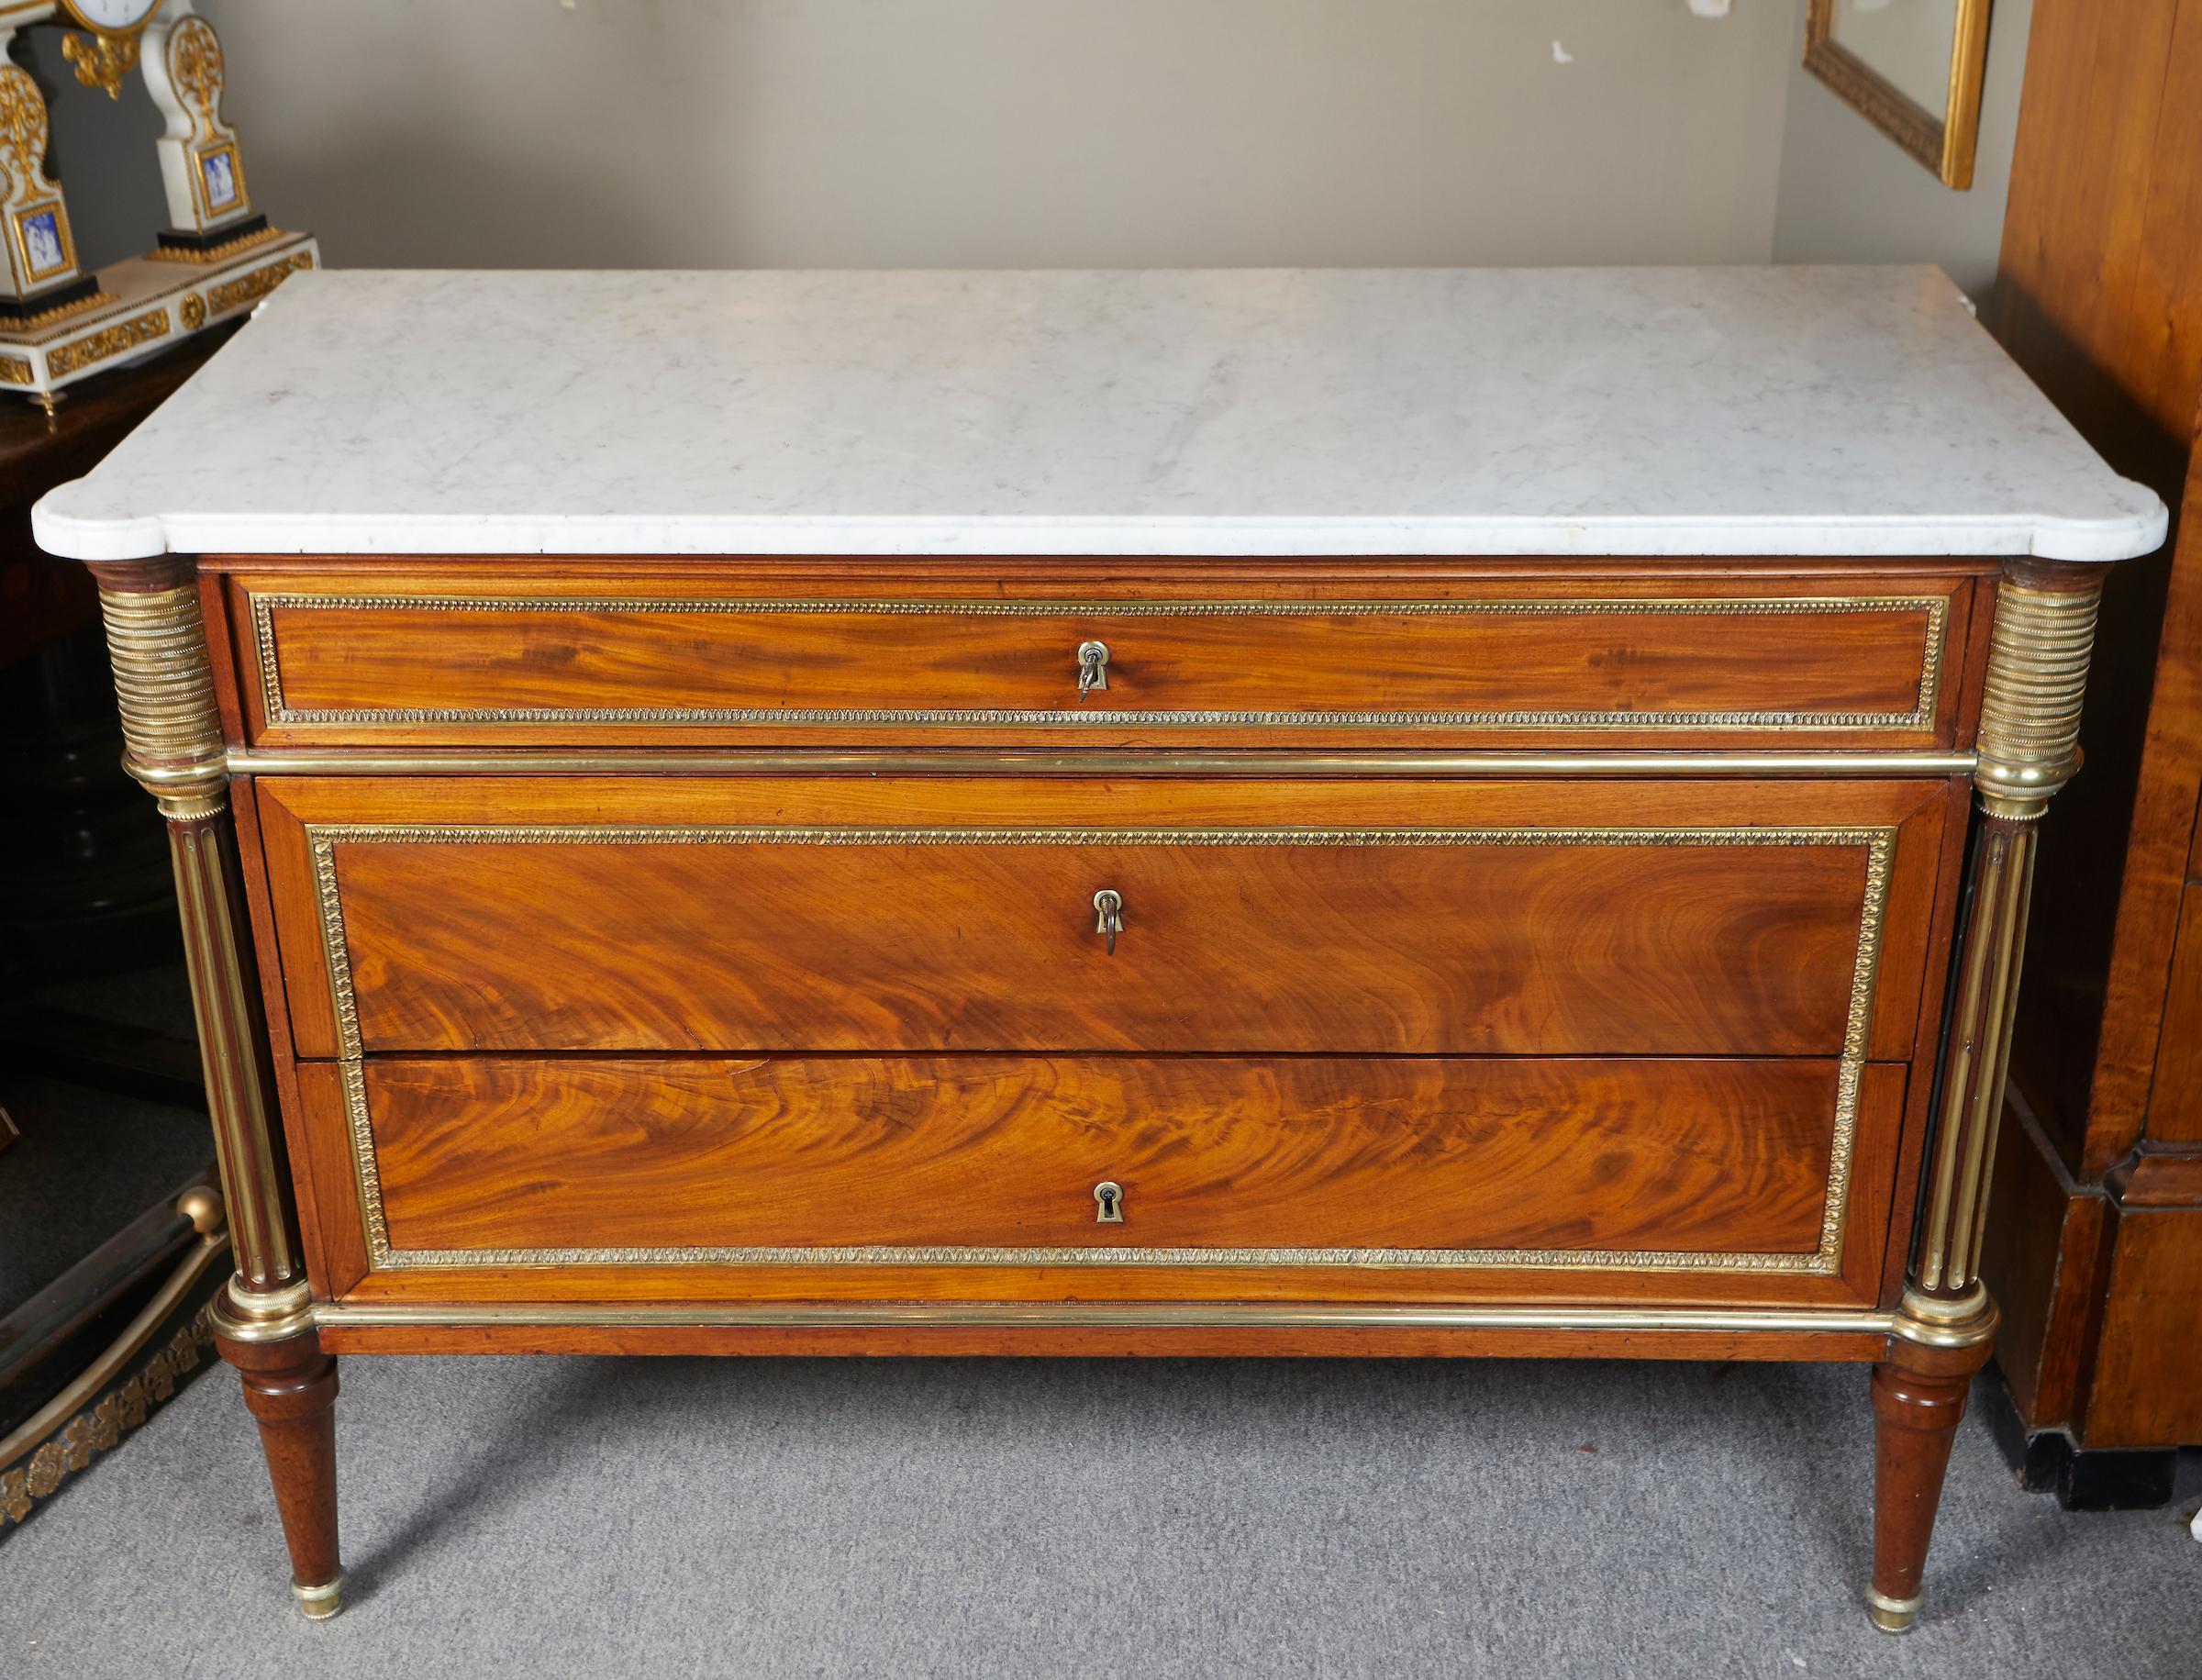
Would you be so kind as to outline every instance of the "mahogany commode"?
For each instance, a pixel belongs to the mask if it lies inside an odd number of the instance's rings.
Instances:
[[[332,1353],[427,1351],[1519,1355],[1800,1359],[1870,1362],[1879,1432],[1874,1622],[1910,1625],[1949,1443],[1996,1319],[1976,1270],[2038,817],[2070,773],[2102,562],[2152,546],[2163,509],[2090,456],[1929,270],[1569,273],[306,275],[106,464],[40,506],[40,540],[98,572],[134,769],[169,813],[239,1265],[219,1326],[263,1432],[302,1604],[337,1608]],[[396,383],[372,346],[405,317],[439,381]]]

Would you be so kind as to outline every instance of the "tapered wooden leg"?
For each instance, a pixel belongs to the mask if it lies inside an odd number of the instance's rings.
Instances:
[[[1984,1341],[1965,1348],[1930,1348],[1892,1340],[1890,1357],[1874,1368],[1870,1385],[1876,1421],[1874,1563],[1867,1608],[1874,1625],[1885,1632],[1904,1632],[1914,1624],[1921,1601],[1921,1580],[1957,1426],[1963,1416],[1972,1377],[1985,1362],[1990,1345]]]
[[[338,1535],[334,1407],[339,1386],[335,1360],[320,1351],[317,1337],[311,1331],[277,1341],[255,1342],[217,1338],[222,1355],[240,1372],[246,1403],[255,1417],[293,1568],[292,1590],[305,1614],[315,1620],[332,1616],[340,1608],[342,1582]]]

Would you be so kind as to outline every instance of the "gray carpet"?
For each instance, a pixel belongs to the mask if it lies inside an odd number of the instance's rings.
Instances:
[[[350,1359],[339,1408],[345,1544],[355,1588],[344,1615],[318,1627],[296,1619],[251,1429],[226,1373],[191,1387],[102,1473],[83,1479],[0,1549],[0,1670],[14,1679],[137,1674],[435,1680],[442,1675],[1452,1676],[2057,1675],[2138,1680],[2202,1675],[2202,1551],[2183,1527],[2202,1491],[2192,1463],[2174,1510],[2076,1517],[2016,1489],[1983,1423],[1969,1419],[1958,1447],[1922,1627],[1904,1641],[1872,1633],[1856,1599],[1869,1546],[1870,1429],[1863,1373],[1853,1368],[1464,1363],[738,1362]]]

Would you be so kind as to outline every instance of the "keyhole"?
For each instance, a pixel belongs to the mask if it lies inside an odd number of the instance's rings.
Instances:
[[[1122,1206],[1123,1193],[1121,1185],[1113,1181],[1104,1181],[1094,1187],[1093,1196],[1097,1206],[1096,1223],[1123,1223]]]
[[[1107,667],[1111,653],[1106,644],[1097,640],[1088,640],[1081,643],[1077,651],[1079,665],[1079,694],[1082,701],[1092,692],[1097,690],[1105,691],[1108,688]]]

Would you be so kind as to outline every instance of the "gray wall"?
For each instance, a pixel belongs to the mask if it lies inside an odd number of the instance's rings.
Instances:
[[[1078,265],[1758,261],[1768,255],[1792,29],[1788,0],[1739,0],[1729,17],[1699,17],[1689,0],[207,0],[230,50],[232,98],[257,199],[281,220],[321,233],[332,262],[541,265]]]
[[[1992,14],[1974,187],[1954,194],[1799,66],[1792,73],[1772,249],[1774,261],[1785,262],[1927,261],[1939,262],[1969,292],[1982,296],[1994,278],[2014,146],[2019,95],[2033,0],[1996,0]],[[1798,8],[1797,60],[1802,62],[1802,7]]]
[[[679,265],[1561,263],[1939,260],[1974,287],[1993,272],[2030,0],[1998,0],[1978,187],[1953,195],[1800,70],[1803,0],[200,0],[230,47],[232,97],[256,198],[283,225],[312,228],[337,264]],[[48,30],[35,31],[32,61],[56,92],[55,150],[88,261],[144,250],[163,217],[150,142],[159,121],[134,81],[118,105],[74,84]]]
[[[43,27],[23,31],[17,39],[15,56],[26,63],[46,92],[51,123],[46,172],[63,184],[81,264],[91,268],[148,250],[168,217],[153,144],[162,131],[161,118],[141,82],[133,74],[116,101],[99,90],[83,88],[61,56],[61,32]]]

